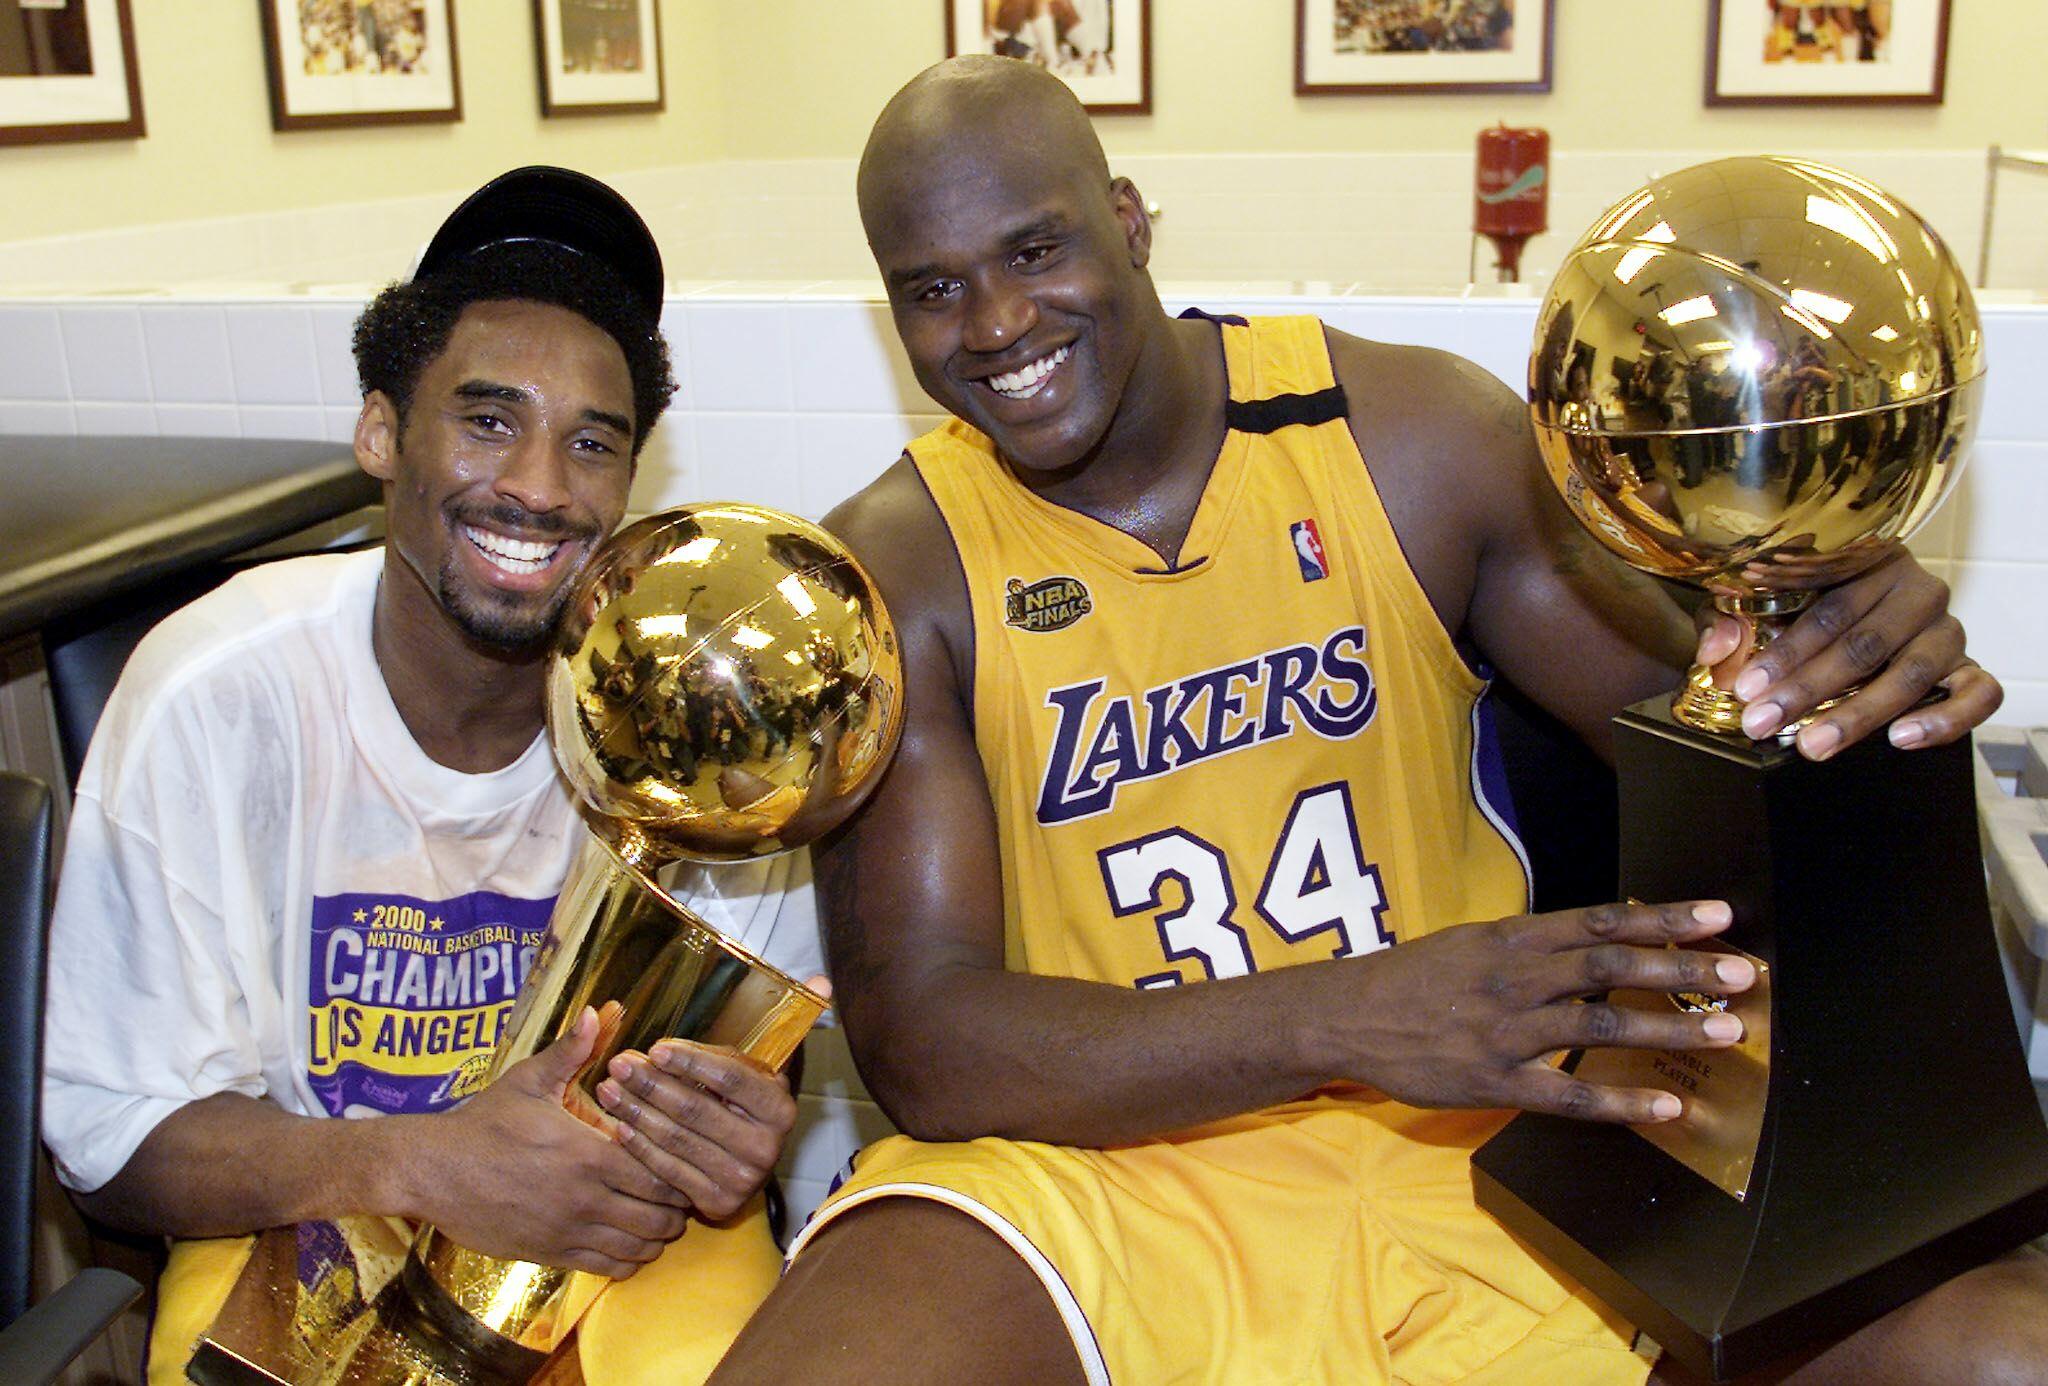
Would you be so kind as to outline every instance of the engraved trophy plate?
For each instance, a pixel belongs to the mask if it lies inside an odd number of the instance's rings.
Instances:
[[[1656,992],[1617,990],[1608,997],[1610,1004],[1660,1015],[1675,1009],[1724,1010],[1743,1021],[1743,1038],[1728,1048],[1691,1051],[1598,1049],[1588,1050],[1575,1070],[1576,1076],[1603,1085],[1660,1088],[1680,1096],[1685,1111],[1675,1120],[1633,1126],[1633,1131],[1733,1197],[1746,1199],[1762,1131],[1770,1078],[1771,1026],[1770,970],[1761,959],[1715,939],[1686,945],[1696,950],[1746,958],[1758,971],[1753,988],[1730,998],[1674,996]]]

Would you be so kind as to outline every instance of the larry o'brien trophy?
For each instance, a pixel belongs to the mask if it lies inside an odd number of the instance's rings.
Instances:
[[[1696,1372],[1723,1378],[1848,1331],[2048,1229],[2048,1135],[2028,1080],[2002,978],[1981,867],[1968,743],[1901,753],[1879,735],[1819,764],[1741,733],[1731,676],[1822,590],[1874,565],[1933,511],[1954,485],[1974,425],[1983,374],[1980,326],[1965,278],[1930,226],[1884,191],[1838,170],[1788,158],[1733,158],[1664,176],[1609,210],[1566,257],[1541,308],[1531,368],[1531,407],[1546,468],[1580,523],[1639,570],[1705,587],[1718,609],[1755,622],[1755,644],[1718,670],[1692,669],[1676,700],[1639,703],[1615,721],[1623,894],[1642,901],[1727,898],[1736,923],[1706,947],[1750,956],[1760,982],[1736,999],[1614,992],[1614,1003],[1649,1009],[1727,1007],[1744,1020],[1745,1038],[1733,1048],[1684,1052],[1588,1050],[1576,1072],[1599,1083],[1661,1087],[1684,1100],[1681,1119],[1633,1129],[1523,1113],[1473,1157],[1479,1203]]]
[[[880,780],[900,730],[902,676],[898,640],[872,581],[837,540],[810,522],[752,505],[708,502],[657,514],[615,534],[578,578],[547,666],[547,721],[554,750],[591,829],[554,909],[546,937],[492,1058],[491,1077],[553,1042],[590,1006],[601,1021],[597,1046],[565,1097],[576,1116],[607,1131],[615,1124],[594,1098],[612,1056],[670,1036],[732,1047],[773,1068],[785,1063],[827,1003],[821,997],[719,934],[658,885],[654,874],[670,861],[729,862],[803,846],[846,819]],[[217,1326],[189,1369],[197,1381],[276,1381],[373,1386],[527,1382],[546,1364],[604,1282],[592,1274],[486,1257],[461,1247],[430,1226],[419,1230],[403,1263],[365,1314],[322,1323],[318,1304],[301,1299],[285,1343],[254,1352]]]

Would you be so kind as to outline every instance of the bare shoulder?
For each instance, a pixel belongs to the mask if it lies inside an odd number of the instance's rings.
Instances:
[[[823,520],[824,527],[846,542],[877,583],[912,656],[922,648],[934,646],[946,655],[963,688],[971,654],[971,617],[965,579],[950,530],[907,452],[874,482],[833,509]]]
[[[1393,464],[1423,463],[1449,487],[1471,479],[1473,471],[1522,466],[1533,459],[1533,440],[1527,408],[1519,395],[1489,371],[1455,354],[1431,348],[1376,342],[1326,328],[1335,373],[1350,403],[1352,428],[1368,458],[1383,457]]]
[[[1545,490],[1527,409],[1518,394],[1486,370],[1454,354],[1430,348],[1375,342],[1326,328],[1334,371],[1349,404],[1349,423],[1376,490],[1411,565],[1446,627],[1461,630],[1480,564],[1501,536],[1525,532],[1536,525]]]

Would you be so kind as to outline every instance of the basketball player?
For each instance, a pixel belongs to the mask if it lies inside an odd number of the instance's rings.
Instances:
[[[96,1218],[174,1240],[151,1335],[150,1380],[174,1383],[255,1251],[255,1233],[283,1238],[307,1296],[346,1306],[376,1269],[389,1273],[418,1220],[485,1254],[622,1276],[584,1316],[574,1358],[592,1383],[701,1379],[774,1278],[778,1257],[758,1195],[796,1113],[781,1080],[734,1054],[681,1043],[617,1057],[597,1096],[625,1125],[613,1137],[570,1115],[561,1097],[596,1043],[595,1017],[486,1085],[487,1064],[584,832],[543,736],[543,661],[577,571],[623,515],[637,456],[675,386],[658,326],[664,282],[653,236],[616,191],[570,170],[528,167],[491,180],[442,225],[411,281],[388,286],[357,320],[354,341],[364,397],[354,440],[359,465],[383,482],[387,541],[378,551],[308,556],[253,568],[166,620],[138,646],[101,718],[79,786],[51,937],[44,1133],[62,1180]],[[791,864],[687,872],[676,888],[717,926],[771,946],[771,961],[809,974],[802,893],[783,890]],[[657,1312],[688,1292],[688,1317]]]
[[[904,638],[908,723],[889,781],[821,863],[834,981],[864,1076],[906,1134],[871,1147],[799,1240],[790,1269],[713,1380],[1641,1383],[1653,1369],[1628,1330],[1473,1207],[1467,1156],[1518,1107],[1630,1123],[1669,1120],[1681,1106],[1670,1093],[1590,1086],[1548,1067],[1546,1055],[1587,1043],[1714,1049],[1737,1037],[1729,1018],[1637,1015],[1576,1000],[1613,985],[1732,994],[1754,981],[1747,963],[1663,947],[1725,928],[1725,902],[1683,901],[1525,917],[1523,868],[1474,772],[1475,659],[1489,660],[1597,745],[1620,706],[1669,687],[1695,639],[1657,590],[1590,554],[1540,476],[1522,404],[1483,371],[1440,353],[1355,340],[1307,319],[1166,318],[1146,272],[1150,230],[1137,189],[1110,175],[1082,110],[1060,83],[1018,62],[959,58],[921,74],[881,114],[859,169],[860,208],[906,351],[924,388],[957,416],[831,517],[880,579]],[[1903,556],[1837,592],[1741,678],[1751,734],[1763,736],[1864,672],[1870,684],[1799,735],[1815,758],[1885,727],[1901,746],[1951,740],[1996,708],[1999,685],[1969,662],[1940,587]],[[1911,1307],[1813,1366],[1860,1382],[1933,1379],[1876,1361],[1931,1324],[1935,1349],[2048,1353],[2032,1270],[1972,1275],[1966,1319]],[[1699,645],[1710,662],[1733,653],[1736,632],[1716,627]],[[1912,711],[1937,679],[1953,696]]]

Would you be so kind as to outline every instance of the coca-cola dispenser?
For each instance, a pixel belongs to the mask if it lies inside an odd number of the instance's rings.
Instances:
[[[1491,239],[1496,249],[1496,266],[1500,282],[1518,282],[1520,254],[1528,239],[1547,230],[1548,132],[1540,128],[1512,128],[1503,123],[1480,131],[1477,140],[1474,211],[1474,233]]]

